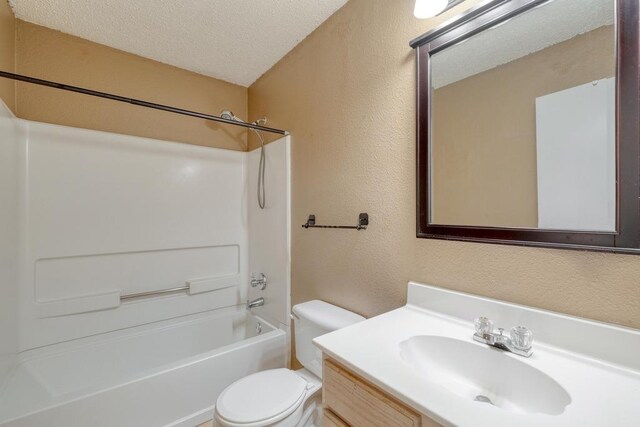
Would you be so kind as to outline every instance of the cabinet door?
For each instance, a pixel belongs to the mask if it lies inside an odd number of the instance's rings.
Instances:
[[[331,360],[325,358],[323,374],[323,400],[325,407],[330,409],[349,425],[355,427],[419,427],[421,423],[421,416],[417,413],[396,400],[388,396],[378,389]]]

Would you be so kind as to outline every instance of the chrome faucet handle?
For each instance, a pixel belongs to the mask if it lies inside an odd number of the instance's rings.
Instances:
[[[476,332],[481,336],[489,335],[493,332],[494,326],[493,322],[487,317],[482,316],[475,319],[474,323]]]
[[[533,340],[533,335],[531,331],[527,328],[523,326],[514,326],[510,331],[511,344],[518,350],[527,351],[531,349]]]
[[[260,290],[264,290],[266,288],[267,284],[267,280],[266,276],[262,273],[260,273],[257,278],[253,275],[252,276],[250,283],[251,287],[259,287]]]

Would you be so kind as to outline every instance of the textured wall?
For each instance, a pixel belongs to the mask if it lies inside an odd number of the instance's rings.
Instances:
[[[433,109],[432,182],[432,222],[442,224],[472,225],[538,228],[537,179],[536,98],[597,80],[615,76],[614,26],[604,26],[597,29],[435,90],[432,102]],[[439,73],[437,54],[431,64],[434,75]]]
[[[239,86],[184,70],[91,42],[43,27],[17,20],[17,69],[18,73],[124,96],[216,115],[224,108],[229,108],[242,118],[247,116],[247,89]],[[238,150],[246,150],[246,131],[236,127],[120,103],[23,83],[17,83],[17,115],[25,119],[76,127]]]
[[[14,72],[15,68],[15,18],[7,0],[0,0],[0,70]],[[15,111],[15,85],[14,81],[0,78],[0,97],[9,108]]]
[[[414,1],[351,0],[253,85],[249,89],[249,116],[254,118],[266,112],[272,125],[292,132],[292,283],[294,303],[318,297],[370,317],[405,304],[407,281],[411,279],[444,287],[589,318],[640,328],[640,256],[417,239],[415,232],[415,62],[408,41],[476,1],[468,1],[441,17],[425,21],[414,19],[412,12]],[[305,230],[300,227],[310,213],[316,214],[319,223],[354,223],[361,210],[371,215],[370,229],[361,232],[341,230]],[[468,313],[471,319],[479,313]]]

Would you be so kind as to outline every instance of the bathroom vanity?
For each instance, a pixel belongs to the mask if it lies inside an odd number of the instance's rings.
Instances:
[[[323,398],[326,426],[484,426],[507,425],[532,426],[546,425],[563,426],[637,426],[640,419],[640,357],[640,331],[410,282],[406,306],[315,339],[314,343],[324,353]],[[525,326],[533,332],[533,343],[529,357],[491,346],[474,339],[474,318],[485,316],[492,320],[499,334],[513,326]]]
[[[327,356],[324,360],[323,373],[323,382],[324,426],[332,427],[355,426],[376,424],[392,427],[403,427],[440,426],[436,423],[422,422],[422,416],[416,411],[389,395],[351,371]]]

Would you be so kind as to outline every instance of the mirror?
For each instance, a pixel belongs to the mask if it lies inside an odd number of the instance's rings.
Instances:
[[[613,247],[638,247],[640,219],[637,194],[638,176],[633,174],[638,165],[638,126],[621,121],[627,115],[637,118],[638,101],[622,87],[637,88],[637,52],[630,56],[618,51],[624,40],[637,47],[637,29],[623,17],[633,17],[637,27],[638,2],[629,0],[493,0],[481,2],[471,10],[411,42],[418,54],[418,236],[509,241]],[[632,157],[633,164],[621,160],[627,155]]]
[[[615,49],[614,0],[555,0],[529,10],[435,54],[431,57],[432,111],[431,178],[430,182],[431,202],[430,222],[436,224],[578,230],[615,231],[616,175],[615,138]]]

